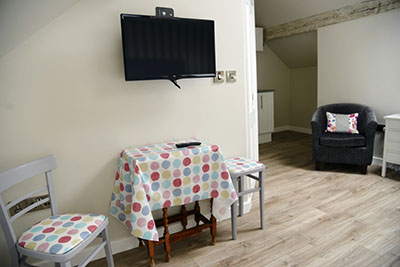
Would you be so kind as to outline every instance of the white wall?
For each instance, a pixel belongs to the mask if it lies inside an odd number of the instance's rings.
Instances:
[[[316,105],[317,83],[316,52],[317,40],[315,31],[309,33],[292,36],[269,41],[264,45],[264,51],[257,53],[257,61],[258,89],[275,89],[275,100],[274,104],[275,128],[295,130],[299,126],[304,133],[310,131],[311,110],[315,111]],[[324,11],[341,7],[347,4],[356,2],[362,0],[353,0],[349,1],[341,0],[306,0],[302,1],[282,0],[278,1],[272,0],[255,0],[256,20],[256,25],[265,29],[273,26],[320,13]]]
[[[400,40],[400,10],[398,10],[321,28],[318,31],[318,105],[340,102],[356,102],[370,106],[376,112],[379,122],[383,122],[383,115],[400,112],[399,104],[400,94],[400,52],[399,48]]]
[[[82,0],[39,31],[35,35],[0,59],[0,116],[1,134],[0,171],[52,153],[56,155],[59,165],[55,173],[55,187],[60,211],[84,212],[89,211],[107,214],[119,153],[125,147],[195,136],[218,143],[226,157],[246,155],[244,51],[243,3],[239,1],[222,0],[218,1],[170,1],[153,0],[139,1],[115,0]],[[119,13],[154,14],[156,5],[174,7],[176,16],[209,19],[215,20],[217,66],[219,70],[237,70],[237,83],[214,84],[211,78],[181,80],[182,92],[167,81],[146,81],[124,82]],[[130,235],[119,222],[110,217],[110,235],[114,244]],[[7,256],[7,251],[3,240],[0,250],[2,262]],[[22,189],[11,189],[5,196],[6,201]],[[26,225],[36,222],[36,217],[21,222],[20,230]],[[27,184],[24,188],[32,188],[36,182]],[[229,6],[229,15],[225,12]]]
[[[14,48],[22,43],[41,28],[61,14],[66,10],[75,4],[78,0],[37,0],[33,1],[19,0],[0,0],[0,57],[5,55]]]
[[[310,124],[312,116],[315,111],[317,107],[317,67],[306,67],[304,68],[297,68],[291,69],[290,91],[291,95],[290,104],[291,102],[291,117],[290,126],[298,127],[307,129],[311,128]]]
[[[275,128],[288,129],[296,129],[301,128],[302,131],[309,132],[305,129],[310,129],[310,123],[312,115],[317,106],[317,67],[289,68],[265,43],[263,52],[257,52],[257,63],[258,89],[275,89],[274,110],[275,124]]]
[[[400,94],[400,52],[399,48],[400,40],[399,30],[400,26],[400,9],[385,13],[330,26],[318,29],[318,106],[331,103],[352,102],[368,105],[375,111],[379,123],[384,123],[383,116],[400,112],[399,104]],[[383,153],[383,135],[378,132],[375,140],[374,157],[382,158]]]
[[[257,52],[257,81],[258,89],[275,89],[274,100],[274,118],[275,128],[290,125],[290,69],[286,65],[265,43],[264,46],[264,51]]]

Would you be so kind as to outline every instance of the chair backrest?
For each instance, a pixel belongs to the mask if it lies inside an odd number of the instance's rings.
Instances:
[[[55,156],[51,155],[43,158],[8,170],[0,174],[0,223],[4,233],[9,249],[12,263],[12,266],[18,266],[19,257],[15,247],[16,245],[17,239],[12,223],[14,221],[31,210],[45,203],[50,202],[52,216],[53,215],[57,214],[57,208],[53,185],[53,180],[51,171],[56,168],[56,161]],[[1,194],[9,188],[28,179],[41,174],[45,174],[47,186],[42,187],[18,198],[5,205]],[[27,207],[12,216],[9,215],[9,209],[24,200],[46,191],[50,196],[37,202],[33,203]]]
[[[324,113],[325,114],[327,112],[343,114],[359,113],[358,123],[358,127],[357,128],[359,129],[360,133],[365,134],[365,129],[367,121],[367,116],[371,109],[367,106],[361,104],[351,103],[338,103],[336,104],[330,104],[322,106],[318,109],[321,109]],[[324,116],[325,122],[324,122],[326,125],[326,116]]]
[[[326,111],[328,111],[334,113],[344,114],[359,113],[361,114],[367,107],[367,106],[361,104],[353,103],[338,103],[334,104],[330,104],[322,106],[321,107]]]

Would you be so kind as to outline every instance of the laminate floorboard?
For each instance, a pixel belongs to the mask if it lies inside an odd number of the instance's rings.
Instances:
[[[217,242],[215,246],[210,245],[210,236],[208,231],[173,244],[170,263],[165,262],[165,256],[162,245],[156,246],[155,257],[157,266],[315,266],[400,266],[400,174],[388,169],[387,178],[382,178],[380,174],[381,168],[377,166],[369,166],[367,175],[361,175],[359,166],[352,166],[332,164],[322,164],[322,171],[315,171],[311,156],[311,135],[289,132],[273,134],[273,142],[260,145],[260,160],[267,166],[265,182],[265,229],[259,230],[259,210],[258,193],[253,196],[252,210],[238,219],[238,240],[232,241],[230,219],[217,223]],[[135,266],[149,266],[146,248],[136,248],[114,255],[114,259],[116,267]],[[104,258],[90,263],[89,266],[107,266]]]

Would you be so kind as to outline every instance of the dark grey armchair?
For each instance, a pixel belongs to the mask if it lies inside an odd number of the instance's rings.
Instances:
[[[363,174],[367,174],[367,166],[372,163],[374,141],[377,125],[376,115],[373,110],[366,106],[358,104],[342,103],[344,104],[332,104],[319,107],[313,115],[311,123],[312,129],[312,157],[315,162],[316,170],[320,170],[321,162],[359,165]],[[327,121],[326,112],[341,114],[359,113],[358,124],[357,128],[360,134],[340,133],[335,133],[325,132],[327,125]]]

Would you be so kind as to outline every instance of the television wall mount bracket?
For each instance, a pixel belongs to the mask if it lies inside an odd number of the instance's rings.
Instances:
[[[170,18],[174,17],[174,11],[172,8],[164,7],[156,7],[156,17]],[[181,88],[177,82],[176,76],[174,74],[173,77],[169,79],[174,85],[180,89],[182,89]]]
[[[174,17],[174,10],[172,8],[162,7],[156,7],[156,16],[159,17],[163,17],[167,18],[170,17]]]

